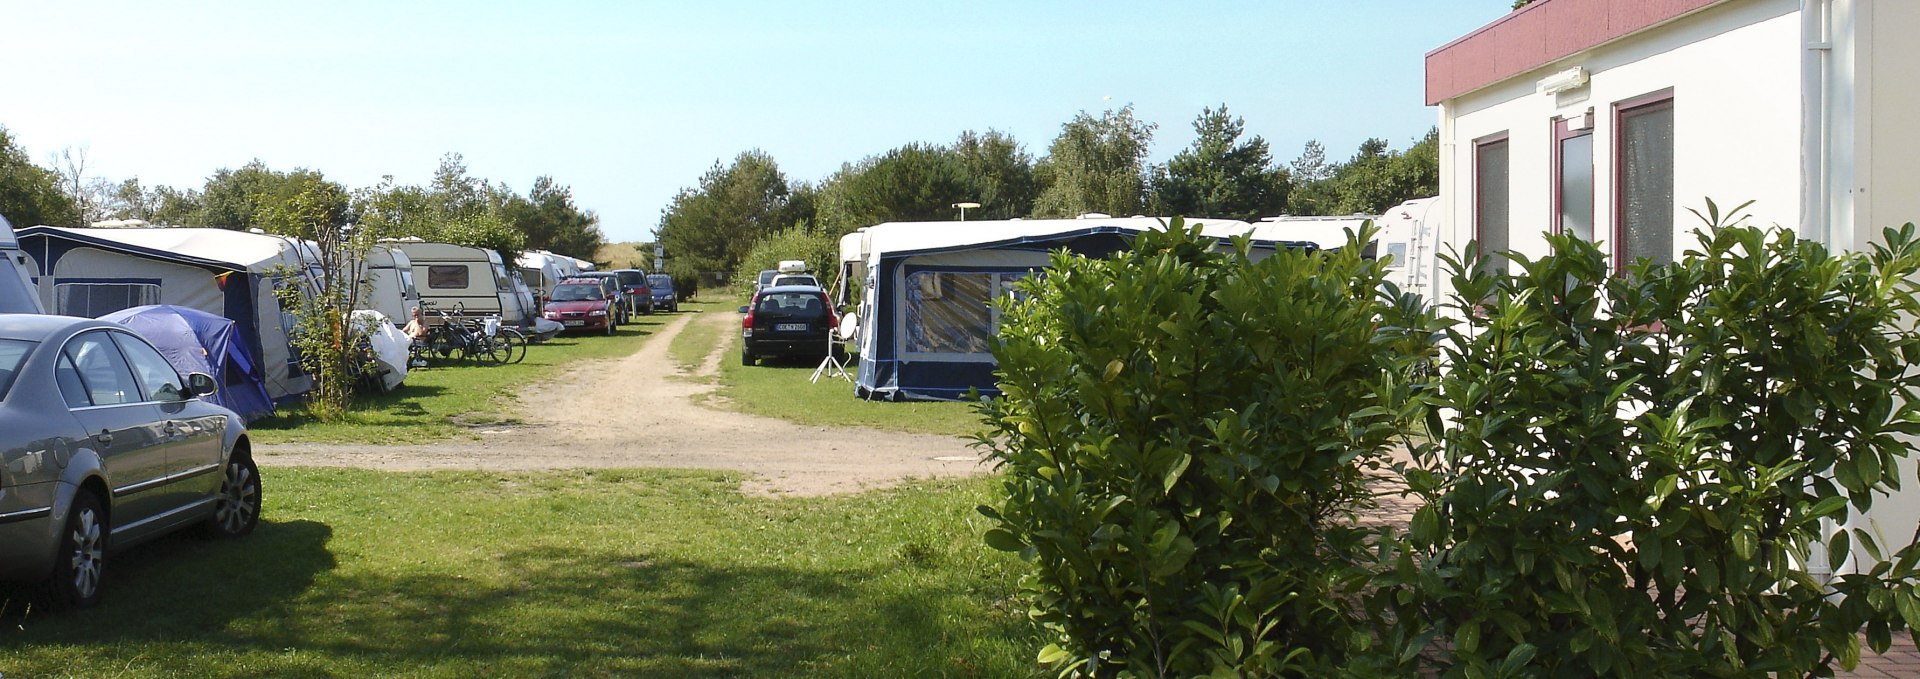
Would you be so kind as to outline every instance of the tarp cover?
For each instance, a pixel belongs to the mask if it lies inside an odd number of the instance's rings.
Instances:
[[[200,372],[212,375],[220,386],[217,392],[203,398],[234,411],[249,422],[273,413],[273,407],[257,362],[251,355],[245,343],[236,339],[234,322],[226,318],[186,307],[167,305],[150,305],[131,308],[105,315],[101,319],[126,325],[144,337],[157,348],[173,367],[182,373]]]
[[[361,309],[352,311],[352,318],[369,339],[375,358],[381,365],[383,371],[379,377],[381,391],[389,392],[399,387],[407,377],[411,340],[380,311]]]

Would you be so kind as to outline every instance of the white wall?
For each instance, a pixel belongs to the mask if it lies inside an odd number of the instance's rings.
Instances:
[[[1441,114],[1443,195],[1446,245],[1462,247],[1473,234],[1473,140],[1504,132],[1508,134],[1511,174],[1511,248],[1532,255],[1545,254],[1542,233],[1553,226],[1553,118],[1594,111],[1595,231],[1610,243],[1614,224],[1614,104],[1672,87],[1675,104],[1675,254],[1691,241],[1684,236],[1701,223],[1686,208],[1703,209],[1708,197],[1725,208],[1756,199],[1750,211],[1758,224],[1792,226],[1800,220],[1800,30],[1797,0],[1758,0],[1724,4],[1443,103]],[[1535,82],[1545,75],[1576,66],[1585,67],[1592,79],[1585,89],[1556,96],[1535,93]]]

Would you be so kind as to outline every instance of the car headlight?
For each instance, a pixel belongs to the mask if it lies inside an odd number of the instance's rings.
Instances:
[[[604,316],[608,313],[604,310],[594,310],[589,313],[589,316]]]

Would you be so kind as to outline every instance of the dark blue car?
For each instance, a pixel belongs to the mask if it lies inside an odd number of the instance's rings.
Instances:
[[[665,274],[649,274],[647,280],[654,308],[678,313],[678,296],[670,276]]]

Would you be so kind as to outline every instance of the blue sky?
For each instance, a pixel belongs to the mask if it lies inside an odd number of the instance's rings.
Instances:
[[[523,191],[542,173],[573,187],[576,202],[597,212],[612,240],[647,240],[667,202],[714,163],[755,147],[771,153],[791,179],[817,181],[845,163],[914,141],[945,143],[967,129],[1008,131],[1037,157],[1073,114],[1132,103],[1141,119],[1158,124],[1150,160],[1163,162],[1192,140],[1191,121],[1206,106],[1225,103],[1285,161],[1316,138],[1339,160],[1372,135],[1402,149],[1434,124],[1436,112],[1422,105],[1423,53],[1505,14],[1511,0],[1270,0],[1266,2],[351,2],[6,3],[0,120],[39,163],[63,147],[86,148],[91,175],[194,188],[215,170],[260,158],[276,169],[314,168],[351,187],[368,186],[389,174],[402,183],[425,182],[445,152],[462,152],[473,173]]]

